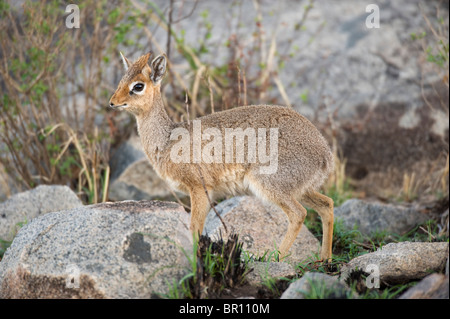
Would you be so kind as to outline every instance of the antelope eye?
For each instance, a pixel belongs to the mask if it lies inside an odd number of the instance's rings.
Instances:
[[[132,90],[136,92],[141,92],[144,88],[144,84],[140,83],[138,83],[134,85]]]

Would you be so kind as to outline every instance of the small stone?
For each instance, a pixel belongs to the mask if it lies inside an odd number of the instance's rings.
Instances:
[[[386,245],[374,252],[363,255],[353,259],[341,269],[341,277],[345,279],[355,270],[361,270],[375,275],[375,268],[378,272],[380,281],[389,284],[400,284],[423,278],[432,272],[439,272],[444,270],[445,264],[448,256],[449,242],[401,242],[399,243],[391,243]]]
[[[247,274],[246,278],[249,284],[256,285],[260,284],[267,279],[272,278],[285,278],[295,276],[296,272],[293,266],[287,263],[279,262],[260,262],[256,261],[249,264],[249,268],[253,270]]]
[[[315,272],[308,272],[300,279],[291,283],[281,296],[281,299],[344,299],[357,298],[358,294],[354,292],[343,282],[336,277],[330,276],[326,274]]]
[[[401,295],[399,299],[449,299],[449,277],[441,274],[431,274],[420,281],[418,284],[411,288],[402,295]]]
[[[405,207],[397,205],[377,203],[378,202],[368,202],[357,199],[350,199],[334,210],[335,219],[341,219],[345,226],[351,229],[356,225],[358,230],[365,235],[371,235],[376,232],[385,231],[389,233],[403,234],[429,219],[429,216],[413,207]]]

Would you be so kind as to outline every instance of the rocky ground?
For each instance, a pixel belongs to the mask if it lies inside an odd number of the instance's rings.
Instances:
[[[40,186],[33,190],[15,195],[0,205],[2,238],[15,235],[0,263],[0,298],[157,298],[174,296],[175,283],[192,271],[193,243],[188,227],[190,216],[179,203],[152,200],[111,202],[84,206],[68,188],[59,186]],[[269,206],[252,197],[235,197],[217,204],[216,208],[229,232],[212,210],[209,215],[204,232],[216,241],[222,240],[226,242],[230,233],[239,234],[243,252],[240,260],[245,266],[244,280],[229,287],[224,285],[215,297],[278,298],[393,298],[448,298],[448,233],[439,241],[434,240],[414,241],[396,241],[367,249],[343,262],[343,257],[351,252],[335,248],[335,261],[328,266],[316,261],[321,246],[319,240],[304,226],[288,257],[279,262],[275,248],[284,234],[287,222],[280,210]],[[335,219],[348,230],[360,229],[362,234],[406,232],[422,224],[432,215],[411,208],[352,200],[335,209]],[[23,212],[23,225],[17,233],[17,221],[13,217],[18,211]],[[335,241],[343,240],[343,229],[335,229]],[[369,223],[366,219],[374,217],[379,222]],[[373,217],[366,216],[369,211]]]

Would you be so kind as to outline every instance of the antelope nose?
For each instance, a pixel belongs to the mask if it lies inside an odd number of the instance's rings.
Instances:
[[[110,107],[114,107],[114,105],[111,101],[109,104]]]

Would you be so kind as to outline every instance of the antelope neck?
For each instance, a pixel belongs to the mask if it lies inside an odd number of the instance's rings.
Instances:
[[[173,128],[174,124],[169,117],[165,109],[160,93],[158,91],[153,97],[153,101],[149,101],[151,105],[146,112],[138,116],[137,119],[138,130],[144,149],[149,156],[150,157],[154,157],[155,153],[164,149],[167,143],[170,139],[170,135]]]

